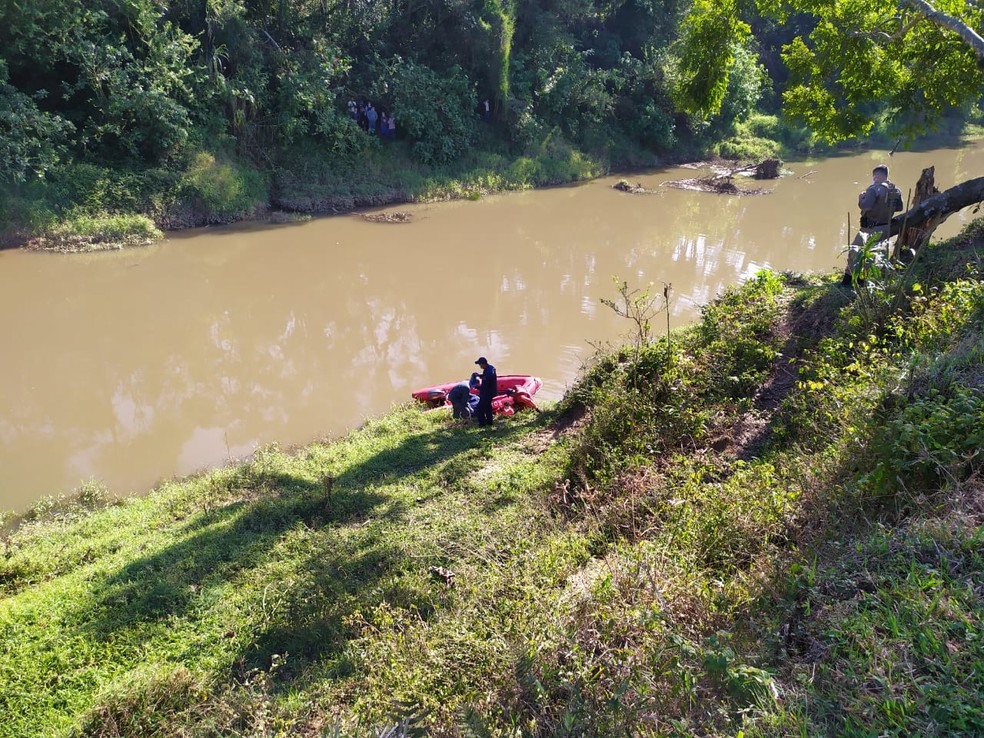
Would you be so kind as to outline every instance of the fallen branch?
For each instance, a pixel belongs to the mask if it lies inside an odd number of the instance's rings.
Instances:
[[[622,179],[615,183],[612,188],[625,192],[635,194],[642,194],[650,192],[640,184],[633,185],[626,180]]]
[[[928,235],[951,215],[969,206],[984,202],[984,177],[979,177],[964,182],[918,203],[907,211],[895,216],[890,222],[889,235],[896,235],[905,227],[923,229]]]

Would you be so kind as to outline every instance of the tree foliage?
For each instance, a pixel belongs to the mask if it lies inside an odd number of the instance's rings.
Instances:
[[[688,19],[685,48],[694,52],[692,67],[702,70],[682,86],[690,109],[712,111],[721,103],[721,81],[736,62],[734,56],[716,51],[747,39],[747,31],[737,19],[769,15],[782,21],[798,15],[810,19],[804,30],[783,47],[782,56],[791,78],[782,98],[787,113],[806,122],[817,134],[834,141],[867,134],[882,119],[893,132],[911,135],[928,131],[948,110],[978,101],[984,88],[984,41],[979,45],[973,40],[984,25],[984,6],[959,0],[945,0],[934,7],[924,0],[883,0],[873,3],[866,0],[783,0],[777,3],[765,0],[738,8],[697,0]]]
[[[680,80],[677,89],[677,98],[682,108],[690,111],[715,114],[719,112],[727,91],[731,72],[736,63],[736,51],[749,37],[751,27],[739,17],[739,8],[734,0],[696,0],[685,23],[683,39],[681,43]]]
[[[474,110],[477,104],[472,86],[459,68],[453,66],[443,76],[423,65],[397,58],[386,68],[384,75],[387,81],[393,108],[404,131],[414,139],[413,149],[423,162],[439,164],[447,163],[460,155],[473,138],[474,126]]]
[[[36,100],[20,92],[7,83],[7,65],[0,59],[0,180],[22,181],[29,176],[42,176],[51,167],[58,163],[65,150],[65,142],[72,129],[71,125],[57,114],[47,113],[38,108]]]
[[[371,142],[350,120],[344,103],[349,99],[370,100],[397,115],[400,136],[410,140],[411,150],[424,163],[444,163],[459,156],[477,131],[477,100],[490,99],[500,138],[524,149],[556,131],[578,145],[602,150],[618,137],[664,152],[678,140],[679,113],[671,92],[678,60],[673,47],[688,0],[403,0],[391,3],[355,3],[339,0],[103,0],[50,0],[40,3],[0,0],[0,103],[5,179],[12,181],[46,170],[58,162],[90,161],[122,167],[188,167],[200,149],[231,148],[259,167],[275,166],[280,155],[296,143],[313,141],[341,164],[354,162]]]
[[[848,0],[832,4],[811,4],[810,10],[817,18],[816,27],[808,37],[795,39],[783,54],[794,81],[783,97],[789,111],[829,138],[838,139],[870,132],[877,115],[885,115],[896,133],[924,133],[946,110],[979,99],[984,83],[984,70],[975,52],[957,33],[930,20],[921,10],[916,10],[902,2],[873,4],[856,0]],[[962,3],[948,3],[955,15],[975,25],[984,26],[984,11]]]
[[[40,111],[71,121],[74,131],[61,126],[56,133],[70,133],[69,142],[74,148],[112,158],[127,156],[150,162],[158,161],[185,143],[191,126],[195,67],[188,64],[197,45],[193,39],[162,17],[155,2],[117,2],[106,0],[89,3],[55,0],[39,3],[21,3],[5,0],[0,5],[0,42],[12,87],[38,101]]]

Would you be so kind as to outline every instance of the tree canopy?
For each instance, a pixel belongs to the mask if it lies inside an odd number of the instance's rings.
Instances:
[[[687,99],[690,110],[705,111],[718,109],[720,88],[733,66],[733,56],[720,50],[743,39],[748,33],[743,19],[764,14],[784,22],[802,15],[808,19],[802,31],[783,47],[782,57],[790,72],[790,83],[783,93],[784,110],[790,115],[804,120],[816,133],[832,141],[868,134],[879,119],[884,119],[892,131],[906,136],[929,131],[947,110],[978,102],[984,89],[984,42],[976,29],[984,28],[984,6],[962,0],[944,0],[935,6],[924,0],[763,0],[743,5],[732,2],[712,3],[699,0],[693,6],[682,43],[685,57],[699,59],[703,78],[716,81],[712,84],[690,84]]]

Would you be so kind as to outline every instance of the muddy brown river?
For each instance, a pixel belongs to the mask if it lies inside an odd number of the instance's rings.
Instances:
[[[613,276],[634,287],[672,283],[671,326],[693,322],[703,303],[762,269],[830,272],[842,269],[848,214],[857,226],[856,193],[869,183],[871,167],[885,159],[905,194],[925,166],[934,165],[941,190],[984,172],[984,143],[914,154],[874,152],[786,164],[793,174],[765,184],[769,195],[734,197],[674,189],[663,183],[700,174],[685,167],[629,176],[656,194],[634,195],[613,190],[614,176],[577,186],[489,197],[482,200],[388,208],[413,213],[409,224],[371,223],[354,214],[294,224],[198,230],[143,249],[69,256],[16,251],[0,251],[0,509],[23,510],[42,496],[69,493],[86,480],[99,480],[117,494],[144,493],[162,479],[225,464],[274,441],[285,447],[339,435],[405,401],[416,387],[467,378],[478,355],[486,355],[501,373],[532,373],[544,379],[538,400],[560,399],[597,343],[625,337],[633,327],[599,302],[617,296]],[[967,212],[946,222],[939,235],[953,235],[971,216]],[[664,314],[655,323],[665,331]]]

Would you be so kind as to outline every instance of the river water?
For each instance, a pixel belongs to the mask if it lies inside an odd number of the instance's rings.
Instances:
[[[558,400],[598,343],[624,338],[633,326],[599,302],[617,297],[613,276],[635,288],[671,283],[671,327],[692,323],[703,304],[761,269],[832,272],[843,268],[842,246],[849,241],[848,214],[857,225],[856,195],[868,184],[872,166],[886,159],[903,193],[913,186],[923,166],[935,165],[940,190],[984,172],[984,145],[918,153],[873,152],[786,164],[793,174],[765,184],[766,195],[735,197],[669,188],[664,183],[702,174],[683,167],[630,176],[655,194],[627,194],[611,189],[615,176],[576,186],[445,203],[386,208],[413,213],[409,224],[372,223],[355,214],[291,224],[189,231],[148,248],[70,256],[17,251],[0,251],[0,509],[22,510],[42,496],[68,493],[86,480],[99,480],[117,494],[142,493],[161,480],[229,462],[274,441],[286,447],[340,434],[406,400],[420,386],[466,378],[482,354],[503,373],[536,373],[545,383],[536,399]],[[970,215],[947,222],[938,235],[953,235]],[[665,313],[655,321],[665,331]]]

